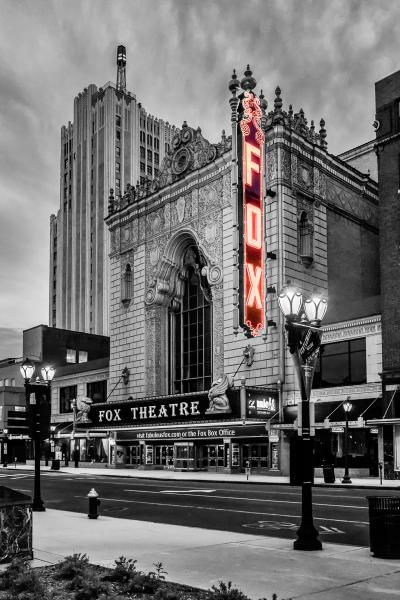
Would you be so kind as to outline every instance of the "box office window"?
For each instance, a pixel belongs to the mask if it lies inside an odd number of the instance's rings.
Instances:
[[[342,385],[348,385],[361,384],[366,382],[366,342],[365,337],[346,341],[322,345],[316,367],[314,377],[313,388],[319,388],[330,387]]]
[[[61,387],[60,390],[60,413],[67,413],[72,412],[72,402],[77,396],[77,388],[76,384],[71,386]]]
[[[105,402],[107,399],[107,380],[98,381],[87,383],[87,397],[91,398],[94,403]]]

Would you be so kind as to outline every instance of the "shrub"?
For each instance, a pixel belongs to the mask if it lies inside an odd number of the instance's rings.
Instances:
[[[125,591],[130,594],[153,594],[159,587],[162,582],[150,573],[146,574],[142,572],[136,572],[132,577],[126,584]]]
[[[209,596],[209,600],[250,600],[242,591],[237,588],[232,586],[232,582],[230,580],[227,584],[220,580],[218,586],[212,585]]]
[[[183,594],[177,591],[172,591],[163,586],[160,586],[159,588],[153,596],[154,600],[182,600]]]
[[[87,570],[89,566],[89,559],[87,555],[79,553],[74,554],[66,557],[64,560],[57,564],[57,573],[56,577],[67,580],[71,580],[78,576],[83,576]]]
[[[136,566],[137,560],[129,559],[121,555],[119,558],[115,560],[115,566],[112,572],[103,579],[117,582],[124,583],[128,582],[132,577],[138,573]]]
[[[70,588],[76,590],[74,598],[76,600],[97,600],[100,595],[104,595],[108,597],[109,588],[108,584],[103,581],[93,572],[88,571],[86,576],[79,575],[71,581]]]
[[[45,589],[36,571],[31,569],[29,563],[24,560],[14,560],[7,568],[1,579],[1,588],[9,593],[9,600],[44,600],[48,597]]]
[[[155,572],[150,572],[149,575],[153,573],[155,577],[160,580],[165,580],[165,576],[168,574],[166,570],[165,571],[164,566],[162,562],[158,562],[156,563],[152,563],[155,568]]]

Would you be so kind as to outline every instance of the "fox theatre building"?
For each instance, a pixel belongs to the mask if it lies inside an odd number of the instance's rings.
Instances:
[[[270,424],[280,413],[277,341],[267,330],[266,307],[266,262],[265,159],[264,134],[261,126],[265,105],[252,90],[257,85],[248,68],[240,83],[235,75],[230,83],[232,136],[223,132],[219,143],[212,144],[204,138],[200,129],[193,129],[184,122],[180,131],[175,133],[157,176],[134,186],[124,183],[125,193],[117,196],[111,189],[106,222],[109,232],[109,293],[110,371],[107,403],[90,405],[78,415],[77,430],[102,433],[109,439],[109,457],[111,465],[141,468],[205,469],[232,472],[244,470],[248,466],[259,472],[280,472],[280,431],[269,436]]]

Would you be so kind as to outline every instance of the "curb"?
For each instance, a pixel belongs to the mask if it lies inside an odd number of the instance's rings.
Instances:
[[[183,479],[172,477],[166,478],[149,475],[138,477],[134,475],[129,475],[119,474],[116,469],[112,473],[106,471],[104,475],[96,472],[92,475],[99,477],[108,477],[143,480],[167,481],[179,481],[201,483],[216,483],[220,484],[227,483],[231,483],[243,485],[272,485],[292,487],[301,487],[301,485],[290,485],[290,482],[272,481],[236,480],[231,481],[227,480],[200,479],[193,477]],[[357,489],[395,491],[400,490],[400,481],[398,486],[372,485],[361,484],[321,483],[317,483],[312,486],[315,488]],[[67,475],[88,475],[89,477],[93,473],[84,472],[80,472],[78,467],[75,471],[71,472],[67,471],[46,469],[40,473],[59,473]],[[33,473],[33,469],[15,469],[11,471],[13,473],[19,471]],[[0,467],[0,471],[10,472],[8,468]]]

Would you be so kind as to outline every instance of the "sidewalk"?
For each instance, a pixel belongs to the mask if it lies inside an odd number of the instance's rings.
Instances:
[[[200,471],[194,472],[185,472],[166,470],[145,470],[121,468],[122,469],[106,468],[62,466],[60,471],[52,471],[50,466],[41,466],[41,472],[50,471],[55,474],[62,472],[74,475],[105,476],[171,480],[224,482],[225,481],[237,483],[274,484],[289,485],[289,477],[283,476],[251,474],[248,481],[245,474],[236,474],[216,473]],[[323,478],[315,478],[314,486],[329,487],[347,487],[387,490],[394,489],[400,490],[400,480],[383,480],[382,486],[378,478],[352,478],[352,484],[342,484],[341,479],[337,478],[335,484],[325,484]],[[0,475],[7,472],[11,474],[17,470],[34,470],[33,465],[22,465],[10,466],[6,468],[0,467]]]
[[[122,555],[138,560],[138,568],[145,571],[152,570],[154,562],[162,561],[169,580],[207,589],[220,580],[231,581],[254,600],[264,597],[271,599],[273,593],[277,594],[279,600],[294,598],[322,600],[363,600],[370,598],[398,599],[400,587],[400,560],[373,559],[368,548],[323,543],[323,551],[311,552],[293,551],[293,540],[161,524],[101,516],[96,520],[90,520],[83,514],[48,509],[43,513],[34,513],[34,566],[57,562],[64,557],[75,552],[87,553],[92,563],[110,566],[116,558]]]

